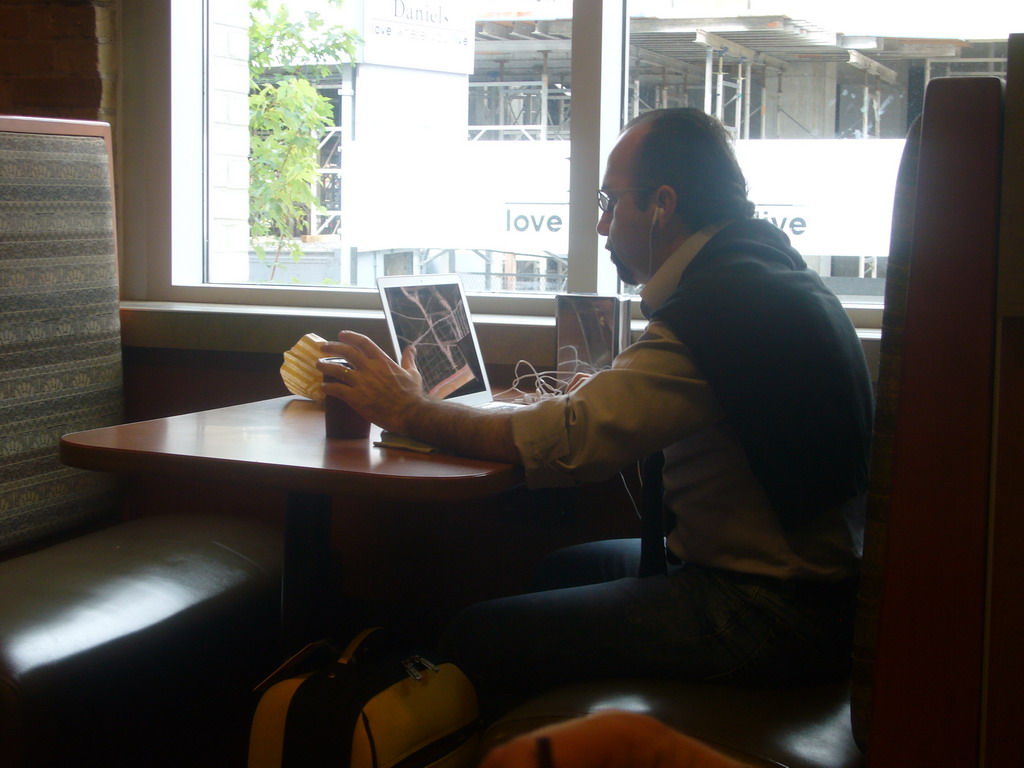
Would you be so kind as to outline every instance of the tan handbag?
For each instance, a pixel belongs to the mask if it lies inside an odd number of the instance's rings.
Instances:
[[[431,661],[418,654],[372,649],[379,630],[369,629],[359,634],[338,656],[320,664],[313,663],[314,669],[296,674],[295,669],[310,665],[309,660],[330,651],[330,644],[318,643],[307,647],[261,685],[263,693],[254,716],[250,737],[248,768],[314,768],[318,766],[349,766],[353,768],[461,768],[476,765],[479,733],[479,713],[475,689],[461,670],[449,661]]]

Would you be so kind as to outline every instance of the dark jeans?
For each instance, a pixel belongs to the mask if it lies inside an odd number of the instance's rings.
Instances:
[[[848,585],[790,582],[687,564],[670,568],[666,576],[634,578],[639,560],[639,539],[623,539],[579,545],[555,553],[542,564],[533,593],[474,604],[455,617],[442,639],[441,651],[458,663],[476,683],[485,714],[496,714],[526,697],[561,683],[588,679],[638,677],[699,680],[758,685],[800,684],[834,679],[844,674],[849,666],[854,594]]]

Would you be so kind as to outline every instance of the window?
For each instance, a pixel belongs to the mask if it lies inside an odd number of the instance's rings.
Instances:
[[[297,20],[308,10],[363,37],[353,59],[340,55],[323,68],[279,58],[263,69],[268,76],[293,64],[322,98],[328,119],[314,137],[315,177],[309,183],[316,203],[290,224],[252,231],[248,0],[154,2],[124,0],[123,162],[128,170],[121,190],[126,249],[123,281],[127,298],[374,308],[374,278],[399,271],[461,272],[471,293],[496,295],[473,301],[485,311],[552,313],[551,292],[612,292],[619,289],[595,231],[598,214],[592,195],[622,121],[651,108],[687,104],[718,114],[733,132],[759,215],[783,228],[813,266],[849,301],[881,300],[893,181],[906,126],[920,109],[924,85],[929,77],[981,72],[1001,74],[1010,21],[991,13],[973,43],[956,37],[964,16],[938,13],[887,33],[895,15],[887,4],[861,2],[880,22],[853,21],[815,3],[790,0],[787,15],[742,3],[653,0],[622,0],[494,0],[443,4],[394,0],[346,0],[340,11],[326,0],[292,0],[287,7]],[[952,28],[912,30],[945,17]]]
[[[411,256],[407,269],[415,273],[458,271],[471,292],[565,291],[567,286],[571,4],[557,3],[558,17],[546,23],[558,29],[542,35],[543,52],[506,37],[522,22],[522,3],[449,3],[441,5],[383,0],[359,0],[339,6],[329,0],[283,4],[229,0],[209,5],[207,219],[209,231],[205,270],[208,282],[373,287],[378,276],[393,273],[394,255]],[[520,278],[523,273],[544,273],[545,280]],[[548,64],[561,74],[557,82],[546,73]],[[234,42],[248,31],[249,48]],[[532,35],[541,35],[531,14]],[[238,151],[250,141],[247,159]],[[248,194],[248,209],[236,203]]]
[[[906,132],[922,107],[926,80],[946,73],[1005,75],[1006,40],[970,43],[952,38],[960,35],[958,15],[928,36],[920,19],[901,30],[898,12],[861,4],[847,16],[799,0],[778,6],[788,14],[754,8],[708,19],[697,3],[685,17],[664,18],[662,2],[635,2],[632,7],[649,11],[630,18],[629,117],[658,107],[696,106],[719,117],[732,133],[758,215],[782,228],[813,269],[846,301],[882,302],[894,184]],[[844,35],[832,30],[848,28],[852,31],[878,30],[873,35]],[[856,17],[866,7],[877,15]],[[839,25],[830,29],[820,25],[822,21]],[[905,37],[915,27],[914,40]]]

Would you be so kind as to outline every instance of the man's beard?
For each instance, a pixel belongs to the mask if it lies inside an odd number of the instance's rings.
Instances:
[[[618,276],[620,281],[626,285],[635,286],[640,284],[632,272],[617,255],[614,249],[609,246],[608,250],[610,254],[610,258],[617,271]]]

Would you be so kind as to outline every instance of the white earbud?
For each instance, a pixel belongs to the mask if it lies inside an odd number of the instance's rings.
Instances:
[[[653,253],[655,229],[664,209],[660,206],[655,205],[649,231],[648,246],[649,255],[646,275],[642,281],[646,283],[652,277],[653,271]]]

